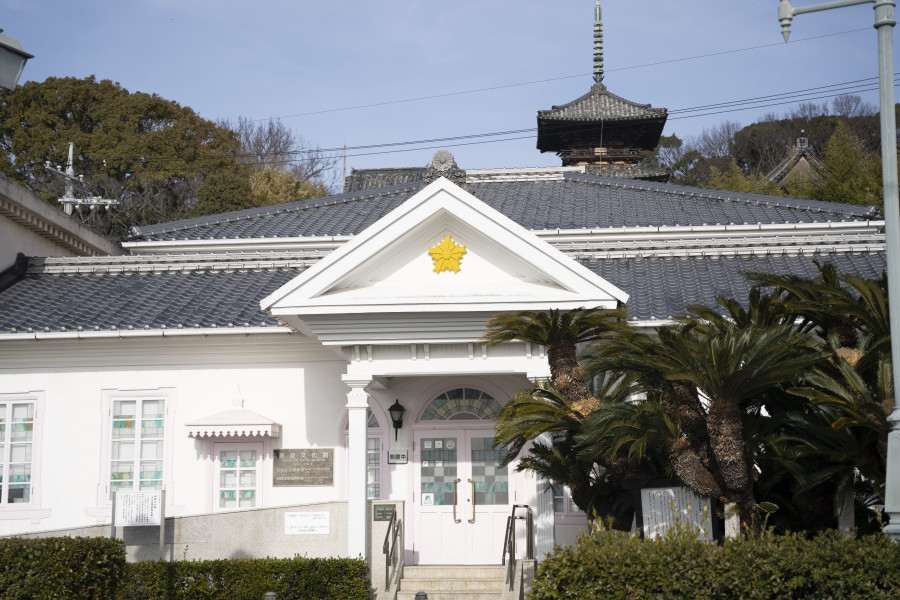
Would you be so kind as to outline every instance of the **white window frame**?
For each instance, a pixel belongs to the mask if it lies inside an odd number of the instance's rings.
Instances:
[[[102,429],[101,434],[101,467],[97,491],[97,504],[96,509],[108,516],[112,504],[110,495],[112,466],[113,418],[113,409],[115,401],[124,401],[165,400],[165,405],[163,441],[164,441],[162,487],[166,490],[173,491],[173,470],[174,418],[176,403],[176,393],[174,388],[157,388],[155,389],[125,390],[112,389],[102,390],[101,401]],[[173,505],[174,494],[166,494],[166,507]],[[135,458],[136,467],[134,479],[139,480],[139,459]]]
[[[37,525],[41,519],[49,517],[52,510],[41,508],[41,469],[43,441],[45,395],[44,391],[30,391],[22,393],[0,393],[0,411],[5,411],[5,435],[0,437],[0,471],[5,475],[0,490],[0,520],[28,520]],[[8,474],[9,470],[11,445],[8,439],[11,435],[11,408],[12,404],[33,404],[32,446],[31,451],[30,497],[28,502],[14,503],[7,503],[7,487],[10,483]]]
[[[266,506],[265,481],[266,483],[266,460],[268,449],[263,441],[232,441],[225,437],[223,441],[216,441],[211,444],[214,465],[212,486],[212,512],[227,512],[258,509]],[[221,463],[220,456],[222,451],[235,451],[239,453],[243,450],[256,450],[256,473],[254,489],[255,493],[255,505],[251,507],[221,507],[219,502],[221,487]]]
[[[388,428],[385,423],[385,417],[382,412],[377,409],[373,401],[369,398],[369,407],[367,411],[367,416],[370,411],[378,424],[378,428],[368,428],[368,416],[367,420],[366,453],[367,500],[385,500],[390,498],[389,484],[390,480],[387,462],[387,453],[389,446]],[[378,465],[380,475],[379,482],[379,498],[368,498],[369,458],[368,446],[370,438],[378,438],[380,447],[379,452],[380,457]],[[347,495],[346,466],[349,459],[348,451],[349,445],[349,414],[345,411],[342,421],[341,430],[343,445],[344,458],[342,462],[345,466],[344,473],[344,480],[342,486],[344,499]]]
[[[553,501],[555,521],[561,524],[568,524],[572,523],[581,525],[585,524],[587,518],[586,513],[580,510],[572,500],[570,489],[566,486],[553,482],[549,482],[553,493]],[[559,497],[558,492],[562,491],[562,502],[563,506],[561,511],[557,510],[556,505],[556,501]]]

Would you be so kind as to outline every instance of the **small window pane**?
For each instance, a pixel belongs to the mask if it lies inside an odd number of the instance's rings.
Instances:
[[[11,444],[10,462],[12,463],[31,462],[31,458],[32,444]]]
[[[114,462],[112,466],[112,474],[111,479],[114,481],[133,480],[133,470],[134,464],[131,462]]]
[[[251,450],[249,451],[241,451],[240,453],[241,467],[255,467],[256,463],[256,450]]]
[[[146,441],[141,443],[141,459],[162,459],[163,457],[164,443],[161,441]]]
[[[220,499],[219,506],[223,508],[232,508],[237,505],[236,500],[236,492],[232,491],[220,491]]]
[[[232,470],[222,470],[220,473],[220,487],[225,488],[232,488],[236,487],[237,483],[237,475],[236,471]]]
[[[112,456],[113,460],[134,460],[134,441],[114,441],[112,444]]]
[[[226,467],[229,468],[237,466],[237,459],[238,455],[237,451],[220,451],[220,466],[224,468]]]
[[[26,503],[30,502],[30,496],[31,486],[29,485],[13,484],[9,486],[7,502],[12,503]]]

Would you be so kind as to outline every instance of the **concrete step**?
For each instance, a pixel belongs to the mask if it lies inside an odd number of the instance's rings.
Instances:
[[[463,577],[472,579],[477,578],[488,579],[505,578],[506,567],[499,565],[422,565],[416,566],[404,565],[403,570],[403,577],[439,579],[444,578],[454,578]]]
[[[501,598],[504,584],[505,567],[483,565],[428,565],[424,566],[405,566],[399,588],[397,600],[415,600],[415,594],[421,591],[427,593],[429,600],[492,600]]]
[[[404,577],[400,583],[400,591],[425,591],[430,590],[453,591],[495,591],[503,581],[503,578],[495,579],[479,578],[469,579],[465,578],[453,579],[430,579],[408,578]]]
[[[429,592],[425,589],[420,591],[426,591],[428,600],[501,600],[503,591],[489,592],[441,591]],[[398,592],[397,596],[397,600],[415,600],[416,592],[411,592]]]

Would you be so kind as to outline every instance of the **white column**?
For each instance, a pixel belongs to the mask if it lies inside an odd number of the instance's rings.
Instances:
[[[347,381],[350,388],[347,405],[349,415],[348,438],[348,557],[367,557],[366,538],[367,516],[366,470],[367,438],[367,423],[368,395],[365,389],[370,381]]]

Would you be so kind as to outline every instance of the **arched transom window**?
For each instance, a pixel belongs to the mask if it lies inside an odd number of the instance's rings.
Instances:
[[[421,418],[424,421],[449,420],[496,420],[502,406],[490,395],[480,390],[472,388],[457,388],[441,394],[433,400],[425,410]]]

